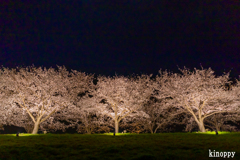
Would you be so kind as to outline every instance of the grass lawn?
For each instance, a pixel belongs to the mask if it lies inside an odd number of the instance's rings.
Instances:
[[[97,159],[108,160],[148,160],[155,159],[164,160],[206,159],[224,159],[222,158],[209,158],[209,149],[221,152],[222,151],[227,151],[236,152],[233,159],[240,159],[240,133],[231,133],[223,132],[216,136],[213,131],[206,134],[200,133],[162,133],[151,135],[153,134],[118,134],[114,136],[111,134],[96,134],[92,135],[78,134],[43,134],[39,135],[21,134],[17,137],[15,135],[4,135],[0,134],[0,159],[19,160],[27,160],[31,159],[36,160],[59,160],[63,159],[74,160],[78,159],[83,160],[93,160]]]

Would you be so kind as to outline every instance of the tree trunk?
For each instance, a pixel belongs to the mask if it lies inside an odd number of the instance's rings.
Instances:
[[[34,125],[34,130],[33,128],[32,134],[37,134],[39,127],[40,123],[40,119],[38,119]]]
[[[156,126],[154,133],[154,134],[158,132],[156,131],[162,126],[159,124],[157,125]]]
[[[115,133],[118,133],[119,131],[119,123],[116,119],[115,121]]]
[[[153,128],[151,124],[147,124],[148,126],[149,131],[150,129],[151,134],[153,134]]]
[[[204,120],[200,120],[198,123],[199,129],[201,132],[206,132],[205,127],[203,121]]]
[[[153,134],[154,134],[152,129],[150,129],[152,135]]]
[[[91,128],[89,127],[86,128],[86,133],[89,134],[91,134]]]
[[[217,124],[216,127],[216,131],[220,131],[220,128]]]

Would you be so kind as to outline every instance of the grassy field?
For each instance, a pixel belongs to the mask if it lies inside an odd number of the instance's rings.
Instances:
[[[221,152],[222,151],[227,151],[236,152],[233,159],[240,159],[240,133],[229,133],[225,132],[215,135],[213,131],[206,134],[200,133],[161,133],[152,135],[150,134],[118,134],[114,136],[111,134],[97,134],[93,135],[77,134],[43,134],[39,135],[21,134],[17,137],[15,135],[0,135],[0,159],[19,160],[31,160],[29,159],[38,160],[59,160],[63,159],[76,160],[78,159],[83,160],[93,160],[97,159],[108,160],[148,160],[155,159],[160,160],[191,159],[224,159],[222,158],[209,158],[209,149]]]

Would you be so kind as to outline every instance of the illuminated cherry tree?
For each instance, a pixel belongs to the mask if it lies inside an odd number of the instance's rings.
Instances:
[[[0,129],[3,130],[4,130],[4,126],[8,125],[12,125],[16,124],[18,120],[14,117],[20,112],[22,112],[23,111],[15,107],[11,104],[8,103],[5,99],[9,97],[12,93],[11,91],[7,92],[3,86],[3,80],[4,78],[2,73],[1,72],[0,79],[0,86],[5,90],[0,90]]]
[[[95,96],[93,97],[89,97],[89,94],[87,94],[83,96],[79,98],[78,97],[77,103],[73,106],[71,110],[62,111],[57,118],[58,120],[65,121],[69,123],[68,127],[76,128],[77,132],[81,133],[85,133],[89,134],[96,133],[100,131],[102,127],[106,126],[106,117],[98,110],[96,106],[100,107],[101,105],[104,106],[104,104],[101,104],[99,98],[98,100]]]
[[[74,76],[71,77],[71,81],[74,82],[72,85],[71,93],[73,101],[73,106],[72,104],[71,109],[59,111],[55,116],[55,118],[59,121],[63,121],[67,122],[66,128],[70,128],[68,127],[76,128],[77,132],[81,133],[85,133],[89,134],[98,132],[103,128],[107,128],[106,123],[106,116],[104,116],[98,108],[101,108],[106,104],[100,103],[101,99],[97,96],[96,88],[97,90],[97,85],[94,84],[94,77],[93,75],[83,76],[81,72],[75,71],[74,72]]]
[[[98,107],[102,114],[104,114],[110,117],[114,120],[115,126],[115,132],[118,133],[119,131],[119,122],[123,119],[128,116],[133,116],[132,112],[137,112],[137,114],[146,115],[145,113],[140,110],[144,103],[148,100],[151,95],[153,91],[152,85],[151,84],[152,82],[150,78],[152,76],[142,75],[141,76],[137,76],[129,78],[123,77],[124,76],[106,77],[100,76],[98,77],[97,88],[98,86],[97,92],[97,96],[101,98],[107,105]]]
[[[163,77],[166,77],[164,83],[161,83],[160,88],[159,90],[163,90],[165,94],[174,99],[174,104],[180,108],[182,108],[191,114],[196,122],[201,132],[205,132],[204,119],[217,113],[230,112],[235,112],[238,110],[238,106],[236,104],[236,95],[234,92],[230,91],[225,86],[230,83],[229,80],[229,74],[225,74],[221,76],[217,77],[214,75],[214,71],[210,69],[204,69],[200,70],[196,69],[192,72],[185,68],[180,70],[182,74],[174,74],[160,71],[160,75],[156,77],[156,81],[162,82]],[[158,89],[158,85],[156,85],[156,89]]]
[[[4,130],[4,126],[9,125],[14,125],[16,121],[14,118],[14,114],[12,113],[18,113],[19,111],[20,110],[16,110],[16,108],[9,106],[11,105],[5,105],[7,104],[3,105],[1,103],[0,110],[0,130]]]
[[[0,130],[4,130],[4,125],[6,125],[6,117],[8,117],[4,114],[6,114],[6,108],[5,110],[4,106],[1,105],[0,108]]]
[[[150,103],[145,104],[142,110],[148,116],[140,116],[142,117],[137,116],[138,118],[138,120],[137,121],[141,123],[144,127],[144,128],[152,133],[152,134],[157,133],[158,130],[165,130],[166,127],[171,124],[175,124],[179,125],[185,123],[186,119],[184,122],[178,118],[182,113],[186,113],[183,110],[176,108],[169,103],[170,100],[166,98],[165,99],[159,100],[155,100],[153,99],[148,102]]]
[[[40,124],[47,120],[51,123],[54,118],[53,116],[55,112],[60,111],[66,109],[71,109],[73,98],[73,94],[71,90],[75,83],[73,82],[71,77],[75,76],[75,70],[70,73],[63,67],[58,66],[58,69],[56,70],[52,68],[47,69],[37,68],[33,66],[32,67],[20,68],[12,69],[4,68],[2,73],[4,78],[2,78],[1,91],[10,96],[3,96],[5,97],[4,101],[9,104],[15,105],[15,107],[21,108],[23,112],[17,113],[21,115],[14,117],[19,121],[18,127],[21,123],[22,118],[21,114],[25,113],[29,115],[34,123],[32,134],[37,134]],[[64,129],[64,126],[56,125],[52,125],[52,127]],[[80,74],[83,76],[82,80],[86,79],[87,76],[83,73]],[[87,83],[83,88],[83,89],[87,88]]]
[[[235,124],[237,124],[237,121],[239,121],[238,114],[234,113],[220,113],[216,114],[213,114],[215,115],[206,118],[205,122],[205,126],[211,129],[212,130],[216,130],[218,133],[218,131],[229,130],[231,131],[236,130],[236,126],[232,125]],[[230,121],[233,124],[229,124]]]
[[[152,96],[144,106],[140,109],[148,116],[136,116],[138,121],[143,127],[144,128],[152,133],[152,134],[157,132],[159,130],[166,130],[166,126],[170,124],[176,124],[180,125],[184,123],[185,121],[184,122],[177,118],[179,115],[180,117],[182,113],[186,112],[181,109],[179,109],[174,106],[174,102],[167,92],[164,90],[165,88],[164,86],[169,77],[167,72],[161,73],[161,77],[157,77],[157,79],[154,79],[151,84],[151,88],[155,88]]]

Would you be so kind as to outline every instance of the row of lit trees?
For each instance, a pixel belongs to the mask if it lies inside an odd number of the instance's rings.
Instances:
[[[229,73],[216,77],[211,69],[203,69],[191,71],[185,68],[180,70],[181,74],[159,71],[159,75],[153,78],[152,75],[144,75],[127,77],[121,76],[108,77],[102,76],[97,76],[97,83],[94,83],[94,75],[87,74],[73,70],[71,72],[67,71],[65,67],[51,68],[50,69],[32,67],[10,69],[6,68],[1,68],[0,77],[0,98],[1,102],[0,111],[0,126],[9,125],[14,125],[28,129],[33,127],[32,132],[35,135],[39,129],[64,130],[69,127],[76,127],[80,133],[83,129],[89,133],[93,132],[98,128],[108,130],[110,119],[114,121],[115,133],[119,132],[119,122],[126,124],[131,121],[137,122],[133,127],[138,127],[139,125],[153,133],[170,123],[186,124],[186,130],[191,130],[195,123],[201,132],[205,132],[205,125],[219,129],[221,123],[223,126],[225,121],[238,121],[240,88],[238,80],[234,86],[229,80]],[[224,122],[222,117],[227,117]],[[62,122],[65,120],[68,124]]]

